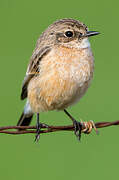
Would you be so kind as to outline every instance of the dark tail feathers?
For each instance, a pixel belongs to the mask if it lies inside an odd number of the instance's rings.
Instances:
[[[17,124],[17,126],[28,126],[31,122],[33,115],[34,114],[30,114],[29,116],[25,114],[24,115],[24,111],[21,115],[21,116]],[[20,130],[20,129],[19,128],[19,130]]]

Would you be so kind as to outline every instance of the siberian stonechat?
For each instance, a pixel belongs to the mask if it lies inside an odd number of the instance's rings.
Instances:
[[[80,139],[80,124],[65,110],[70,106],[79,101],[80,99],[85,93],[89,86],[93,76],[94,66],[94,59],[88,38],[88,37],[100,34],[95,31],[89,31],[86,25],[81,22],[77,20],[71,19],[62,19],[55,22],[48,27],[41,35],[37,42],[36,47],[31,57],[23,83],[22,87],[21,98],[22,100],[28,98],[22,114],[17,124],[19,126],[25,126],[29,125],[35,112],[37,115],[37,129],[36,140],[40,139],[39,138],[40,129],[42,125],[39,121],[39,113],[45,111],[58,110],[62,110],[72,119],[75,129],[75,133]]]

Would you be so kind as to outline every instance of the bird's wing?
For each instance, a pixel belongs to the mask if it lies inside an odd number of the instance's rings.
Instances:
[[[22,100],[26,98],[27,96],[27,87],[29,83],[29,82],[34,76],[38,75],[39,71],[39,64],[43,56],[44,56],[52,49],[48,46],[44,46],[46,47],[41,48],[41,50],[35,49],[35,50],[32,56],[29,64],[27,70],[26,75],[23,82],[22,87],[21,98]]]

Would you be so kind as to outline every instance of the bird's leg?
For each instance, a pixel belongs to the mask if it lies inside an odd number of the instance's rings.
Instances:
[[[64,111],[66,114],[67,116],[68,114],[68,116],[73,122],[74,127],[74,131],[75,135],[79,138],[77,139],[80,140],[81,136],[82,125],[81,122],[76,121],[66,110],[65,108]]]
[[[41,128],[48,128],[50,127],[46,124],[42,123],[40,123],[39,118],[39,113],[37,113],[37,118],[36,131],[35,141],[37,141],[37,143],[40,137],[40,132]]]
[[[37,113],[37,118],[36,131],[35,141],[39,142],[38,141],[40,137],[40,134],[41,124],[39,120],[39,113]]]

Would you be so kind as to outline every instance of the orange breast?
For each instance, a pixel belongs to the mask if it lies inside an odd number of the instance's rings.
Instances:
[[[85,92],[89,85],[89,83],[92,77],[93,71],[93,58],[92,53],[90,49],[84,49],[81,51],[78,50],[61,47],[60,48],[56,48],[52,50],[49,54],[44,57],[41,62],[39,68],[40,68],[40,72],[39,76],[36,77],[31,80],[28,87],[28,98],[32,108],[35,112],[45,111],[57,109],[63,109],[76,102]]]

